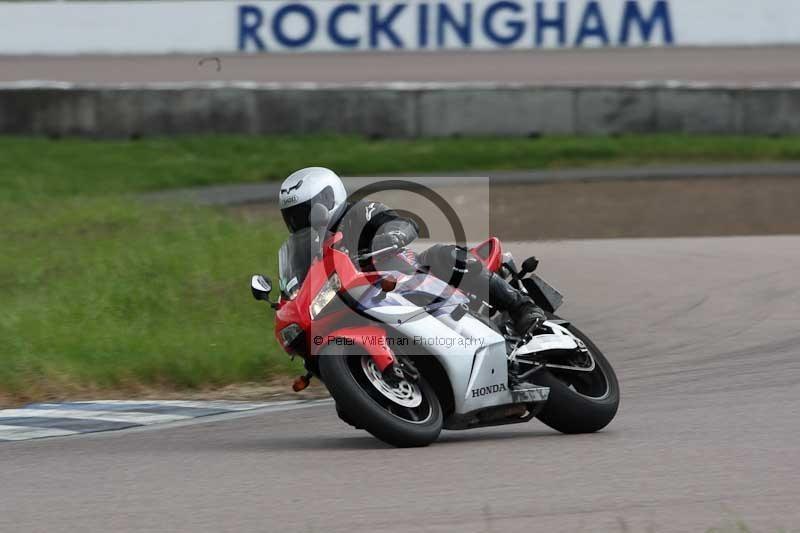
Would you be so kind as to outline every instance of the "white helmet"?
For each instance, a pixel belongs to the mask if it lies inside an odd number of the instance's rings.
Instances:
[[[285,222],[290,232],[294,232],[309,226],[309,216],[312,206],[317,203],[325,205],[331,213],[331,219],[335,221],[345,204],[347,197],[346,189],[337,174],[327,168],[319,167],[309,167],[297,171],[288,176],[281,186],[279,197],[279,206]]]

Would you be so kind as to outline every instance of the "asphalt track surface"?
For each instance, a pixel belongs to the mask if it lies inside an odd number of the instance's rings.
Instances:
[[[652,48],[492,52],[433,52],[277,54],[221,55],[219,72],[216,61],[202,61],[202,55],[140,56],[0,56],[0,82],[28,80],[111,83],[127,82],[140,83],[153,82],[224,81],[353,83],[401,81],[418,82],[516,82],[547,85],[564,84],[598,85],[642,81],[682,81],[745,85],[762,82],[780,84],[800,82],[799,47],[764,47],[759,48]]]
[[[609,356],[620,376],[624,401],[618,416],[606,430],[592,435],[562,436],[537,422],[465,432],[444,432],[439,442],[425,449],[396,450],[340,423],[330,404],[277,413],[262,413],[161,428],[0,444],[0,531],[210,531],[379,531],[396,532],[419,531],[703,531],[742,519],[754,531],[794,530],[800,526],[800,417],[796,416],[800,391],[800,237],[779,237],[572,241],[519,245],[515,253],[534,252],[542,259],[541,273],[568,295],[563,312],[591,335]]]

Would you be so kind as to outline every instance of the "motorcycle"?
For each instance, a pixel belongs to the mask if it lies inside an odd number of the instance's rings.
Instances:
[[[511,254],[503,252],[501,242],[493,236],[469,250],[482,264],[528,294],[549,316],[538,330],[522,338],[512,329],[510,316],[422,271],[408,272],[358,269],[357,264],[399,252],[393,247],[351,258],[347,250],[341,249],[342,235],[327,231],[330,213],[319,203],[311,209],[310,227],[292,234],[279,250],[280,298],[271,301],[272,281],[260,274],[251,277],[251,292],[256,299],[268,302],[276,311],[275,334],[283,349],[292,356],[301,356],[307,373],[296,380],[293,387],[298,392],[315,376],[324,383],[335,402],[338,415],[345,422],[397,447],[427,446],[437,439],[442,429],[457,430],[526,422],[535,418],[563,434],[596,432],[611,423],[621,401],[618,380],[610,363],[597,346],[573,324],[555,314],[563,299],[559,292],[534,273],[539,263],[535,257],[527,258],[518,269]],[[383,371],[391,363],[397,379],[387,381]]]

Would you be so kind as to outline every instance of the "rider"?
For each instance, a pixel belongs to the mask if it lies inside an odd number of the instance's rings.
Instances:
[[[383,204],[366,200],[351,203],[347,201],[347,193],[341,179],[330,169],[318,167],[309,167],[294,172],[280,185],[279,204],[285,222],[290,232],[294,233],[310,226],[309,216],[312,205],[321,203],[329,210],[331,215],[329,227],[343,233],[342,247],[347,249],[353,256],[395,246],[399,251],[418,237],[418,226],[414,220],[403,217]],[[450,245],[435,245],[416,256],[416,263],[428,269],[431,274],[445,281],[460,279],[459,289],[469,293],[479,294],[488,292],[489,304],[497,309],[508,312],[513,321],[515,331],[521,335],[537,329],[546,318],[542,310],[525,294],[512,287],[505,279],[485,268],[483,264],[461,247]]]

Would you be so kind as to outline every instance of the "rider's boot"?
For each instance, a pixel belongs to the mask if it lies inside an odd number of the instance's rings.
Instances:
[[[499,309],[508,311],[514,323],[514,328],[518,335],[523,336],[536,330],[546,319],[544,312],[525,294],[515,289],[505,280],[492,272],[489,282],[489,289],[490,303]],[[523,394],[531,394],[527,391],[538,390],[538,387],[518,378],[519,368],[515,365],[509,365],[509,385],[511,390]]]
[[[536,305],[530,297],[510,285],[505,279],[494,273],[489,272],[489,294],[490,304],[499,309],[507,311],[513,320],[515,330],[521,337],[537,329],[546,319],[544,311]]]

